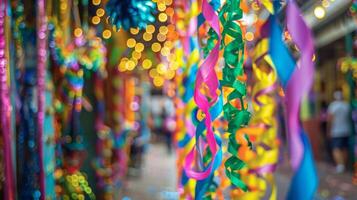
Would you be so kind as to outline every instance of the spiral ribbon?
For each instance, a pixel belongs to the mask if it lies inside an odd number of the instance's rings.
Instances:
[[[219,82],[214,68],[218,60],[221,35],[220,34],[219,19],[214,10],[207,0],[203,0],[202,5],[202,11],[204,17],[208,23],[217,34],[217,41],[212,50],[203,62],[197,73],[194,91],[194,99],[199,109],[198,113],[202,119],[202,120],[198,122],[196,129],[196,145],[188,154],[185,161],[184,168],[187,176],[194,179],[198,180],[196,185],[195,198],[200,199],[204,198],[206,192],[213,179],[213,173],[220,165],[222,158],[222,154],[219,137],[215,136],[213,131],[212,122],[220,113],[221,102],[218,94],[219,88]],[[208,152],[207,150],[208,159],[199,160],[198,166],[199,171],[192,169],[195,159],[195,155],[202,157],[202,147],[204,146],[204,142],[201,137],[205,131],[206,129],[206,139],[208,146]],[[208,164],[205,167],[203,162],[207,160]],[[201,87],[206,87],[206,91]]]
[[[316,190],[318,184],[318,180],[312,154],[309,140],[299,122],[299,107],[304,94],[308,92],[313,82],[314,70],[313,56],[314,52],[313,38],[310,30],[304,21],[298,7],[294,1],[290,0],[287,5],[286,13],[287,19],[287,27],[292,39],[299,49],[301,54],[300,60],[297,63],[297,68],[294,68],[296,64],[282,39],[282,31],[278,23],[277,14],[273,15],[270,26],[270,40],[269,49],[273,63],[276,67],[278,75],[286,93],[286,104],[288,120],[289,135],[288,139],[290,146],[290,150],[291,164],[295,172],[290,187],[287,199],[312,199]],[[305,180],[308,176],[308,181]]]
[[[227,0],[225,5],[222,8],[220,12],[220,17],[223,27],[222,37],[225,39],[222,42],[222,46],[224,50],[224,54],[225,64],[223,70],[223,77],[221,82],[224,94],[227,98],[223,108],[225,118],[228,122],[229,143],[228,152],[233,155],[227,159],[225,163],[226,173],[227,176],[231,181],[233,185],[245,191],[248,189],[244,182],[241,179],[238,171],[244,167],[245,163],[238,156],[239,152],[246,151],[250,148],[251,144],[248,139],[240,129],[248,124],[250,118],[250,114],[247,110],[247,106],[244,103],[244,98],[246,95],[246,85],[242,78],[244,74],[243,66],[244,44],[242,36],[242,31],[237,21],[242,18],[242,10],[239,8],[240,0]]]

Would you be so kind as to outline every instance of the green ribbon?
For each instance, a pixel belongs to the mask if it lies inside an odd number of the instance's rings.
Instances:
[[[232,88],[233,90],[227,97],[227,101],[223,108],[224,116],[228,123],[228,128],[227,132],[229,132],[228,151],[232,156],[225,161],[225,171],[232,184],[244,191],[248,189],[245,183],[241,179],[239,172],[245,165],[245,164],[242,160],[238,158],[238,150],[240,146],[236,140],[235,135],[238,129],[247,125],[250,118],[250,114],[245,107],[243,99],[246,95],[246,83],[236,78],[243,75],[244,75],[243,63],[244,59],[244,42],[242,36],[242,31],[237,21],[242,18],[242,11],[239,6],[240,4],[240,0],[227,0],[225,4],[222,8],[219,14],[223,28],[222,37],[222,46],[224,53],[225,64],[223,70],[223,78],[221,82],[222,87]],[[241,109],[236,108],[232,103],[238,98],[241,104]],[[226,44],[225,38],[233,39]],[[251,147],[251,143],[249,142],[249,146]]]

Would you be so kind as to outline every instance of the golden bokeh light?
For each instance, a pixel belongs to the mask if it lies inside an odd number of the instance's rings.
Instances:
[[[163,86],[164,82],[164,78],[160,77],[161,76],[156,76],[156,78],[155,76],[153,80],[154,86],[159,87]]]
[[[161,45],[158,43],[156,42],[152,44],[151,48],[153,52],[159,52],[161,49]]]
[[[132,38],[131,38],[127,40],[127,46],[130,48],[134,48],[136,45],[136,40]]]
[[[168,32],[168,28],[166,26],[162,26],[159,28],[159,32],[162,34],[167,34]]]
[[[75,28],[74,32],[74,36],[76,37],[80,37],[81,36],[83,32],[81,28]]]
[[[148,25],[146,28],[146,32],[148,33],[152,33],[151,34],[155,32],[155,26],[151,25]]]
[[[149,59],[145,59],[142,64],[142,66],[144,69],[148,69],[151,68],[152,64],[151,60]]]
[[[142,43],[137,43],[135,46],[135,51],[140,52],[142,52],[144,49],[144,44]]]
[[[161,33],[160,32],[157,36],[157,40],[161,42],[164,42],[166,39],[166,35],[165,35]]]
[[[148,41],[152,40],[152,34],[150,33],[145,32],[143,35],[143,39],[146,41]]]
[[[161,63],[157,65],[157,72],[162,75],[166,73],[167,71],[167,67],[163,64]]]
[[[165,48],[164,46],[161,50],[161,54],[162,56],[166,56],[167,57],[170,53],[170,49],[169,48],[165,46]]]
[[[100,8],[98,10],[97,8],[96,14],[97,16],[102,17],[105,13],[104,9]]]
[[[110,30],[107,29],[103,31],[102,35],[104,39],[109,39],[110,38],[112,34]]]
[[[130,71],[134,69],[136,65],[134,61],[132,60],[128,60],[130,61],[127,61],[125,65],[126,69]]]
[[[158,17],[159,21],[162,22],[166,22],[168,17],[165,13],[160,13]]]
[[[173,0],[165,0],[165,4],[168,6],[172,4]]]
[[[137,60],[139,60],[141,57],[141,52],[135,51],[132,52],[132,57]]]
[[[100,23],[100,17],[96,16],[92,17],[92,22],[95,26],[96,25]]]
[[[161,11],[165,11],[166,9],[166,5],[163,3],[159,3],[158,5],[157,3],[158,10]]]
[[[130,33],[134,35],[138,34],[139,33],[139,29],[137,28],[130,28]]]
[[[99,5],[101,2],[101,0],[92,0],[92,4],[95,5]]]
[[[251,32],[246,32],[245,37],[246,40],[249,41],[253,41],[254,39],[254,34]]]
[[[159,75],[156,69],[157,68],[154,68],[149,71],[149,75],[152,79],[153,78]]]

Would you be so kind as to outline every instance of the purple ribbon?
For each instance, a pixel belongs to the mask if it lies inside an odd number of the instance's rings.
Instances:
[[[304,22],[298,7],[294,1],[289,1],[287,8],[287,27],[292,39],[299,49],[301,53],[301,58],[297,63],[297,67],[291,77],[287,85],[286,92],[288,123],[290,133],[289,137],[290,144],[291,164],[294,169],[298,168],[302,160],[304,148],[300,137],[299,110],[300,105],[303,95],[307,94],[309,91],[313,82],[314,72],[314,65],[313,61],[314,47],[313,37],[311,31]]]

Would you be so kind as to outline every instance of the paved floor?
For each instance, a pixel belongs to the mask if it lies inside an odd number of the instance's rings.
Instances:
[[[124,195],[126,200],[169,200],[177,199],[176,186],[176,169],[175,158],[174,153],[168,154],[166,149],[163,144],[154,144],[149,147],[148,151],[145,155],[141,174],[138,176],[137,172],[131,171],[129,179],[126,185],[126,189],[124,191]]]
[[[164,145],[162,144],[155,144],[150,146],[149,150],[145,155],[142,171],[140,176],[137,175],[137,172],[133,171],[129,174],[136,174],[136,176],[130,176],[124,190],[124,200],[173,200],[177,199],[176,186],[176,176],[175,158],[174,154],[168,154]],[[347,172],[343,174],[335,174],[332,164],[322,163],[317,164],[318,173],[320,178],[318,191],[317,191],[315,200],[353,200],[357,199],[357,186],[352,184],[352,172]],[[286,159],[279,167],[276,176],[278,187],[278,199],[284,199],[290,183],[290,178],[292,174]]]

